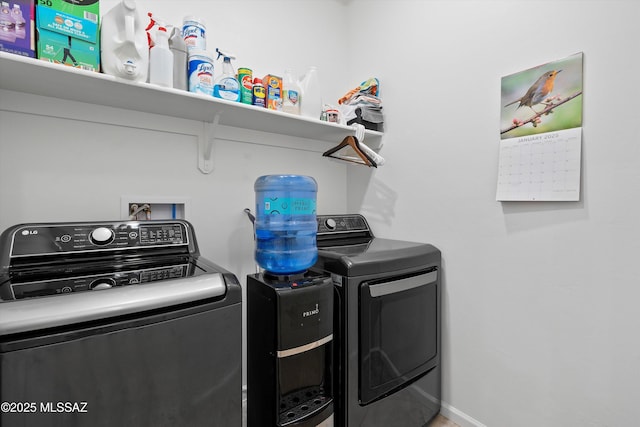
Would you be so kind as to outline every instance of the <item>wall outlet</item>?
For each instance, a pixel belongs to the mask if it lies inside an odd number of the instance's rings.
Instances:
[[[165,197],[143,196],[121,196],[121,219],[143,220],[152,219],[188,219],[187,213],[189,202],[189,198],[179,197]]]

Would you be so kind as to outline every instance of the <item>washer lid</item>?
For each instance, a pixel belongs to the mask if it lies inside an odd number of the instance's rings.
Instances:
[[[226,284],[222,273],[211,273],[203,275],[151,283],[69,294],[62,296],[55,296],[0,302],[0,336],[70,325],[101,319],[110,318],[152,310],[224,296],[226,292]]]
[[[344,241],[342,245],[318,247],[318,261],[316,266],[330,272],[345,276],[356,276],[385,273],[410,268],[420,268],[433,265],[440,265],[440,250],[429,244],[380,238],[372,238],[358,241],[354,240],[350,245]]]

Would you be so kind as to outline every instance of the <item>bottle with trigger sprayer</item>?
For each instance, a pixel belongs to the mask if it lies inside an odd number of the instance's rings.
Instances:
[[[231,101],[240,101],[240,86],[233,67],[230,61],[235,58],[235,56],[222,52],[217,47],[218,58],[223,57],[222,73],[220,77],[218,77],[214,83],[213,93],[214,97],[225,99]]]
[[[155,84],[166,87],[173,87],[173,54],[169,47],[168,41],[169,39],[169,35],[165,27],[163,25],[158,27],[156,34],[156,40],[155,44],[150,51],[149,83]]]

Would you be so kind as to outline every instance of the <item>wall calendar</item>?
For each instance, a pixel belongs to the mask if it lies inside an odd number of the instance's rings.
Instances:
[[[497,194],[497,201],[580,201],[581,148],[582,132],[582,74],[583,54],[579,53],[567,58],[522,71],[502,78],[500,143]]]

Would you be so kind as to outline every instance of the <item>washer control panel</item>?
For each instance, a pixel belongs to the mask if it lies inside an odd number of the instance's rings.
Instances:
[[[85,275],[21,283],[11,284],[12,299],[64,294],[83,291],[94,291],[132,285],[136,285],[163,280],[185,277],[193,274],[193,268],[188,264],[178,264],[173,265],[107,273],[103,274]]]
[[[173,246],[187,246],[189,242],[189,232],[186,222],[178,221],[124,221],[115,223],[43,224],[34,224],[22,226],[15,229],[11,238],[10,254],[11,258],[59,254],[65,254],[134,249]]]

